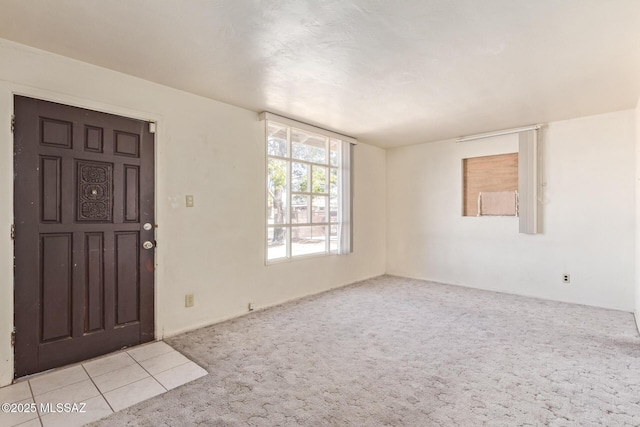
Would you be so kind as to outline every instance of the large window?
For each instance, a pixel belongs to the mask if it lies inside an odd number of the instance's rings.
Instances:
[[[271,120],[266,120],[267,184],[266,210],[267,214],[267,261],[285,260],[301,256],[350,253],[350,170],[350,144],[341,139]]]

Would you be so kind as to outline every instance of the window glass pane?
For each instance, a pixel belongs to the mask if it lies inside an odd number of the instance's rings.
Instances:
[[[295,161],[292,165],[292,192],[309,192],[308,183],[309,165],[300,163],[295,163]]]
[[[329,222],[334,223],[338,222],[339,196],[339,190],[338,169],[331,168],[329,172],[330,181],[329,202]]]
[[[292,153],[292,157],[298,159],[310,162],[321,163],[327,163],[327,153],[326,144],[327,138],[322,136],[299,130],[291,128]]]
[[[310,254],[323,253],[327,252],[326,243],[327,226],[300,226],[291,228],[292,238],[292,256],[306,255]]]
[[[287,127],[285,126],[269,122],[267,129],[267,151],[269,155],[271,155],[283,157],[287,157]]]
[[[338,198],[336,197],[331,197],[330,200],[330,204],[329,213],[330,217],[328,222],[335,223],[339,222],[338,221]]]
[[[327,196],[313,196],[312,201],[312,223],[324,223],[328,222],[327,213]]]
[[[274,214],[275,216],[273,205],[274,205],[274,201],[273,197],[269,191],[267,198],[267,224],[274,224]]]
[[[338,232],[339,226],[336,224],[330,226],[330,252],[337,252],[338,250]]]
[[[321,166],[317,166],[313,165],[312,168],[312,193],[327,193],[327,187],[326,185],[328,168]]]
[[[339,189],[338,170],[333,168],[331,168],[329,177],[330,183],[330,190],[329,192],[331,197],[337,197],[339,193]]]
[[[330,139],[330,165],[333,166],[339,166],[340,162],[341,146],[341,141],[336,139],[331,138],[333,139]]]
[[[310,223],[309,212],[309,196],[303,195],[292,195],[291,220],[292,223]]]
[[[267,227],[267,259],[270,260],[278,259],[282,258],[286,258],[286,246],[288,229],[284,227]]]
[[[268,163],[267,190],[268,194],[267,206],[268,224],[281,224],[287,222],[287,187],[286,183],[287,171],[287,161],[280,160],[269,158]]]

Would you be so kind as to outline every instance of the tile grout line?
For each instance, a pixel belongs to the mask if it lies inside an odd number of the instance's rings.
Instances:
[[[116,412],[113,408],[100,389],[94,381],[92,376],[89,373],[85,367],[84,364],[80,364],[85,372],[96,389],[100,394],[100,395],[107,404],[112,411],[112,413],[116,413]]]
[[[30,380],[27,380],[27,381],[32,398],[35,404],[37,405],[34,392],[33,392]],[[41,426],[43,426],[43,423],[41,415],[38,407],[36,406],[37,411],[36,412],[38,416],[38,420],[39,420]]]
[[[165,387],[157,380],[153,374],[152,374],[147,370],[132,356],[128,354],[128,351],[127,353],[141,369],[145,371],[148,375],[148,377],[142,378],[138,380],[132,382],[118,387],[113,389],[106,392],[104,393],[110,393],[116,390],[118,390],[127,386],[144,380],[148,378],[152,378],[160,385],[165,389],[165,393],[166,392],[170,391]],[[120,369],[121,368],[119,368],[102,374],[97,376],[105,375],[108,373],[114,372]],[[96,387],[103,397],[107,400],[103,393],[100,390],[97,386]],[[93,379],[89,374],[89,377],[92,381],[93,383]],[[134,364],[130,364],[132,365],[127,365],[130,366],[134,366]],[[147,360],[152,359],[150,358],[148,359],[144,359]],[[114,411],[115,414],[118,411]],[[156,357],[158,356],[153,356]],[[178,365],[181,366],[183,365]],[[164,372],[166,371],[161,371]]]
[[[148,373],[151,378],[152,378],[167,392],[169,391],[164,385],[157,380],[158,379],[146,369],[142,366],[140,362],[127,352],[127,353],[143,370]],[[148,359],[144,359],[147,360],[152,359],[150,358]]]
[[[76,364],[60,368],[60,370],[54,369],[49,372],[44,373],[33,378],[35,379],[42,378],[50,374],[53,374],[61,371],[79,366],[84,367],[81,363]],[[72,385],[78,384],[86,380],[84,377],[83,379],[48,390],[39,394],[39,395],[43,395]],[[27,380],[31,389],[31,383],[32,379]],[[32,392],[34,400],[35,402],[35,394]],[[85,373],[89,376],[85,368]]]
[[[148,378],[153,378],[159,385],[165,389],[165,393],[169,391],[158,379],[140,364],[140,362],[131,355],[125,350],[124,352],[143,370],[148,374]],[[105,396],[97,386],[93,380],[93,378],[86,369],[83,364],[81,364],[83,368],[102,396],[107,400]],[[131,384],[136,383],[147,378],[142,378],[142,379],[120,386],[105,393],[110,393],[116,390],[118,390]],[[186,364],[192,362],[190,359],[189,361],[171,368],[170,368],[158,373],[166,372],[166,371]],[[149,360],[155,357],[158,357],[163,355],[169,353],[169,352],[142,360],[144,361]],[[117,369],[109,371],[96,376],[106,375],[106,374],[117,371]],[[127,366],[134,366],[134,364],[130,364],[132,365]],[[114,413],[118,412],[114,410]],[[174,349],[173,351],[178,351]],[[110,408],[112,406],[109,404]]]
[[[133,355],[128,352],[130,351],[125,350],[126,353],[134,360],[139,363],[145,361],[153,359],[162,356],[166,355],[172,352],[177,352],[182,355],[182,353],[165,343],[171,350],[145,358],[146,359],[139,360]]]
[[[176,368],[186,365],[190,363],[194,363],[194,364],[196,363],[188,359],[188,361],[164,370],[157,373],[156,375],[163,373]],[[154,377],[155,379],[155,375],[151,375]],[[195,364],[198,366],[200,365]]]
[[[105,375],[110,374],[121,369],[125,368],[129,366],[133,366],[135,364],[132,364],[128,365],[123,366],[125,367],[112,368],[112,369],[108,371],[102,372],[96,375],[91,375],[85,367],[85,371],[89,377],[89,378],[100,377]],[[94,359],[91,361],[99,361],[108,357],[114,356],[120,354],[125,354],[128,356],[135,362],[135,359],[125,351],[122,352],[124,353],[117,353],[113,355],[111,355],[105,356],[101,358]],[[84,369],[84,363],[80,364],[82,365]]]

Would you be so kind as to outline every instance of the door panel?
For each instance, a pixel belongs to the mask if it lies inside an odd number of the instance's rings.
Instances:
[[[139,272],[137,259],[140,245],[137,232],[124,232],[120,233],[116,233],[116,261],[117,269],[116,282],[117,304],[117,325],[124,325],[131,322],[135,322],[139,320],[139,306],[138,302],[139,298]],[[129,260],[136,260],[136,263],[126,262]]]
[[[17,377],[79,361],[122,348],[152,340],[154,327],[154,250],[143,249],[142,242],[154,239],[154,229],[143,230],[143,223],[154,223],[154,142],[146,122],[24,97],[15,96],[14,166],[15,170],[14,197],[16,234],[15,247],[15,315],[16,337],[15,360]]]
[[[104,242],[103,233],[97,232],[85,233],[85,266],[86,270],[85,287],[85,333],[96,332],[104,329]]]
[[[42,274],[40,278],[39,291],[41,298],[40,310],[41,328],[41,342],[48,342],[71,337],[71,322],[72,260],[72,233],[63,234],[40,234],[40,262]]]

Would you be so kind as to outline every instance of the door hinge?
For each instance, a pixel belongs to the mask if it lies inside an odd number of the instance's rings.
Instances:
[[[15,129],[15,124],[16,118],[15,120],[15,115],[12,115],[11,118],[11,133],[14,133]]]
[[[11,240],[15,240],[15,226],[13,223],[10,228],[10,234]]]
[[[149,122],[149,133],[154,134],[156,133],[156,123],[154,122]]]
[[[11,333],[11,347],[15,347],[16,334],[15,327],[14,329]]]

